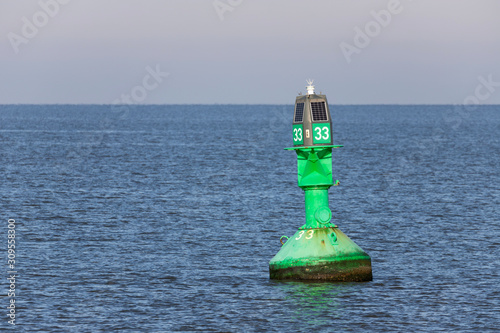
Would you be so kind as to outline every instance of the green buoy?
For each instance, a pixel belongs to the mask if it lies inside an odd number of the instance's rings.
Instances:
[[[331,119],[326,96],[315,94],[312,81],[308,81],[307,95],[299,95],[296,99],[293,123],[293,147],[286,150],[295,150],[297,154],[298,174],[298,186],[305,191],[305,201],[306,223],[291,237],[283,244],[284,235],[280,240],[283,245],[279,252],[273,257],[269,264],[270,278],[280,280],[318,280],[341,281],[372,281],[371,257],[347,236],[339,230],[337,226],[331,222],[332,216],[328,200],[328,190],[331,186],[338,185],[339,181],[333,182],[332,173],[332,149],[343,147],[339,145],[333,145]]]

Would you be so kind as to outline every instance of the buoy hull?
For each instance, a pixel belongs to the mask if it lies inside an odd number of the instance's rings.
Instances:
[[[336,227],[301,229],[283,245],[281,249],[269,263],[270,278],[278,280],[314,280],[354,282],[371,281],[372,275],[371,258],[356,244]]]

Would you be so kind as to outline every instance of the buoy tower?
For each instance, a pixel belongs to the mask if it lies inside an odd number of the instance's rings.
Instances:
[[[332,213],[329,207],[328,190],[331,186],[339,185],[339,181],[333,182],[332,173],[332,150],[343,146],[333,145],[332,132],[332,123],[326,96],[315,94],[312,80],[308,80],[307,94],[296,96],[292,130],[293,140],[293,147],[285,149],[297,152],[298,180],[298,185],[305,193],[305,224],[291,237],[282,236],[280,240],[282,244],[280,251],[273,257],[269,264],[270,278],[280,280],[318,280],[341,281],[372,281],[371,257],[341,231],[332,221]]]

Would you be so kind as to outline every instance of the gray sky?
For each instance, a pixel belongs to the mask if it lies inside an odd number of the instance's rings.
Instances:
[[[292,104],[298,91],[305,91],[306,79],[314,79],[317,90],[327,94],[331,104],[412,103],[422,104],[443,103],[459,104],[468,103],[500,104],[500,0],[356,0],[119,0],[0,0],[0,103],[111,103],[115,102],[184,104],[213,103]]]

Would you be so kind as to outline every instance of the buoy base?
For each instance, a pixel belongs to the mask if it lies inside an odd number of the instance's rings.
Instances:
[[[371,258],[363,250],[336,227],[328,227],[326,228],[319,228],[300,230],[284,244],[279,252],[269,263],[270,278],[278,280],[313,280],[355,282],[372,281]]]
[[[295,266],[281,269],[270,267],[270,278],[278,280],[317,280],[332,281],[355,282],[372,281],[371,259],[362,259],[360,260],[350,260],[338,262],[330,262],[318,263],[314,265],[302,266]]]

